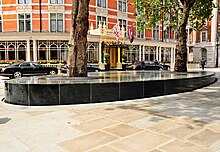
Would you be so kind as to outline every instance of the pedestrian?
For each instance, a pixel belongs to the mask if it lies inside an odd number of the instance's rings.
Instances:
[[[154,61],[155,65],[159,65],[159,62],[156,58]]]
[[[204,67],[206,63],[206,61],[203,57],[202,60],[200,62],[202,69],[203,71],[204,69]]]

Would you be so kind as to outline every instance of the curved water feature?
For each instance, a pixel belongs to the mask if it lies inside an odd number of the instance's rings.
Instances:
[[[76,104],[88,103],[103,102],[115,101],[133,99],[141,98],[164,95],[189,91],[206,86],[212,83],[216,80],[214,73],[210,72],[196,72],[180,73],[165,71],[110,71],[108,72],[101,72],[89,73],[89,76],[85,78],[72,78],[65,76],[57,76],[35,77],[30,77],[14,79],[5,81],[5,97],[4,101],[10,103],[24,105],[53,105]]]

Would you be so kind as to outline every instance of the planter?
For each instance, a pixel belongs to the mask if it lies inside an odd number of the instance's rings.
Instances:
[[[200,68],[200,64],[199,63],[195,63],[193,64],[187,64],[187,68],[189,69]]]
[[[106,64],[105,67],[105,71],[109,71],[110,69],[110,64]]]

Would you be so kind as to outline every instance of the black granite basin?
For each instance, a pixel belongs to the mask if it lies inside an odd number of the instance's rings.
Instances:
[[[65,76],[56,76],[34,77],[19,78],[5,81],[5,97],[4,101],[9,103],[22,105],[26,105],[30,106],[35,105],[39,106],[42,105],[54,105],[77,104],[89,103],[106,102],[124,100],[142,98],[164,95],[189,91],[206,86],[216,81],[216,79],[213,72],[198,72],[178,73],[166,71],[111,71],[109,72],[101,72],[89,73],[89,76],[85,78],[72,78]]]

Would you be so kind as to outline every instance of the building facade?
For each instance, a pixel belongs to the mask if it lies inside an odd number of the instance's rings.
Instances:
[[[110,62],[111,68],[120,69],[122,66],[122,62],[131,62],[145,60],[156,60],[169,64],[173,67],[175,60],[175,50],[176,32],[171,30],[169,27],[160,23],[151,29],[137,32],[136,27],[137,23],[134,14],[136,10],[134,6],[134,0],[90,0],[89,11],[89,27],[87,48],[88,56],[88,63],[90,63],[104,68],[105,62],[104,56],[107,52],[110,56]],[[44,63],[48,63],[55,62],[59,63],[67,59],[68,53],[68,45],[70,34],[72,4],[72,0],[0,0],[0,62],[15,60],[36,61]],[[198,31],[193,31],[191,26],[187,26],[188,38],[188,61],[198,61],[204,56],[207,60],[208,66],[212,67],[215,66],[217,57],[217,47],[216,43],[217,35],[212,33],[217,33],[218,29],[218,22],[216,22],[218,17],[218,9],[213,10],[215,20],[209,21],[204,28]],[[133,28],[135,38],[132,44],[128,37],[128,32],[129,28]],[[114,25],[120,26],[119,39],[117,43],[114,32]]]

